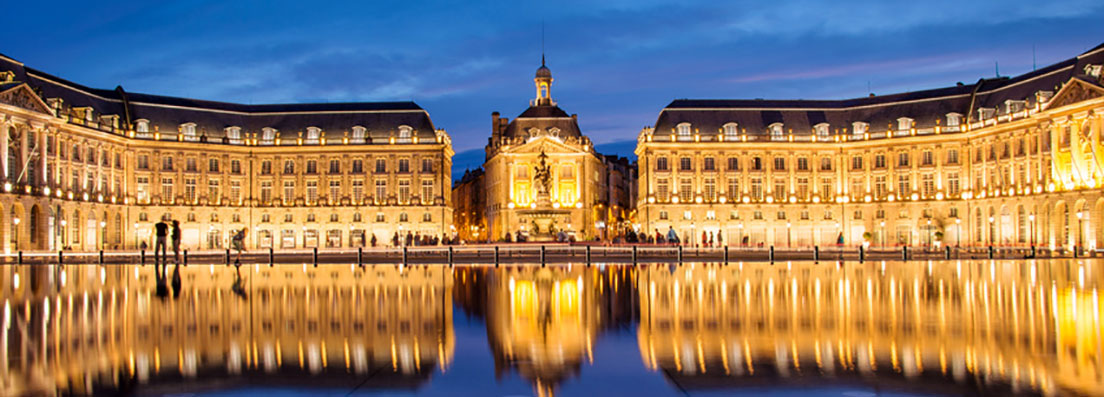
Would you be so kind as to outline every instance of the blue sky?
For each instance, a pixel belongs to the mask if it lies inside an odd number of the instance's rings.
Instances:
[[[521,112],[534,94],[532,76],[540,61],[542,21],[545,27],[547,60],[555,78],[552,95],[568,113],[577,113],[583,130],[596,142],[624,154],[641,128],[653,123],[662,107],[675,98],[843,98],[867,95],[867,87],[880,94],[946,86],[993,76],[997,62],[1003,76],[1031,71],[1033,50],[1039,67],[1074,56],[1104,41],[1104,2],[1097,0],[1005,1],[655,1],[398,1],[354,2],[211,1],[61,2],[13,2],[5,5],[6,22],[0,25],[0,51],[31,66],[92,87],[111,88],[119,84],[129,91],[247,103],[414,100],[429,111],[436,125],[452,134],[456,151],[480,150],[488,137],[492,110],[511,118]]]

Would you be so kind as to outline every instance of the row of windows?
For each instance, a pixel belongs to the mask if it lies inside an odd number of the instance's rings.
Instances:
[[[385,213],[377,213],[374,217],[374,222],[379,223],[383,223],[387,222]],[[339,214],[334,213],[329,216],[329,223],[341,223],[341,218]],[[260,217],[260,223],[272,223],[271,214],[264,213]],[[209,222],[214,223],[222,222],[218,213],[211,213],[209,217]],[[406,212],[400,212],[397,217],[399,222],[409,222],[409,217]],[[283,217],[283,223],[294,223],[294,214],[286,213]],[[364,222],[363,217],[361,213],[357,212],[352,214],[352,222]],[[241,214],[235,213],[231,215],[230,222],[237,223],[241,223],[242,219]],[[317,222],[316,214],[310,213],[305,216],[305,222],[312,223]],[[422,216],[422,222],[433,222],[433,217],[430,212],[425,212]],[[139,212],[139,221],[144,222],[149,222],[149,215],[145,212]],[[196,222],[197,220],[195,213],[188,213],[186,216],[186,222]],[[171,219],[171,215],[165,212],[161,219],[166,220]]]
[[[780,210],[775,213],[774,220],[786,220],[791,219],[788,215],[788,211]],[[930,219],[934,217],[935,210],[928,208],[922,210],[921,219]],[[811,215],[809,210],[800,210],[798,216],[798,220],[811,220]],[[821,216],[823,220],[835,220],[833,211],[829,209],[822,212]],[[752,220],[765,220],[763,211],[759,210],[752,210]],[[860,220],[864,219],[864,210],[853,210],[851,219]],[[704,216],[705,220],[717,220],[716,210],[707,210]],[[694,216],[693,211],[684,209],[681,220],[694,220]],[[740,211],[736,210],[730,210],[728,220],[741,220]],[[874,219],[887,219],[887,215],[884,209],[876,209]],[[898,219],[910,219],[910,211],[907,209],[901,209],[898,213]],[[658,220],[669,220],[670,216],[667,210],[662,210],[658,212]],[[958,208],[952,207],[948,209],[948,217],[953,218],[958,218]]]
[[[304,198],[308,204],[319,202],[319,190],[318,181],[306,181],[304,195],[298,195],[296,189],[296,181],[287,180],[282,183],[283,190],[281,199],[288,204],[298,198]],[[152,194],[150,176],[137,176],[136,181],[136,197],[139,203],[150,203]],[[176,196],[176,180],[171,177],[162,177],[160,183],[160,198],[164,201],[172,201]],[[183,199],[188,202],[195,202],[198,198],[198,178],[183,178]],[[410,204],[413,199],[410,180],[398,180],[396,198],[400,204]],[[434,180],[427,179],[421,181],[421,194],[419,198],[423,204],[431,204],[436,197]],[[239,203],[243,200],[241,180],[231,180],[226,198],[232,203]],[[222,186],[219,179],[207,179],[207,199],[215,201],[222,199]],[[356,202],[362,202],[366,193],[364,180],[352,180],[349,198]],[[273,185],[273,181],[260,181],[260,199],[262,203],[270,203],[275,199]],[[382,203],[389,195],[387,179],[377,179],[375,183],[375,202]],[[332,180],[328,182],[330,200],[336,200],[342,197],[342,183],[338,180]]]
[[[197,124],[189,122],[180,125],[177,130],[183,135],[184,139],[189,141],[198,140]],[[402,143],[408,143],[412,141],[414,129],[406,125],[399,125],[397,129],[397,142]],[[322,128],[312,126],[306,128],[305,142],[309,144],[316,144],[321,142]],[[262,144],[273,144],[280,133],[276,128],[266,127],[261,130],[260,140]],[[239,141],[243,139],[242,128],[237,126],[232,126],[224,128],[224,136],[232,141]],[[149,119],[137,119],[135,125],[135,129],[137,134],[147,134],[151,132]],[[351,127],[353,141],[364,141],[367,136],[367,128],[360,126]]]
[[[694,158],[690,156],[679,156],[678,161],[678,171],[694,171]],[[928,149],[920,153],[919,166],[935,166],[935,154]],[[711,155],[702,158],[701,171],[718,171],[717,159]],[[907,152],[901,152],[896,155],[896,167],[908,167],[912,165],[913,156]],[[757,156],[747,159],[748,168],[753,171],[760,171],[765,169],[763,158]],[[656,171],[670,171],[671,167],[668,156],[660,156],[655,159]],[[773,157],[772,171],[787,171],[787,158],[782,156]],[[851,159],[850,169],[855,170],[865,169],[865,155],[853,155]],[[873,169],[879,169],[888,168],[887,155],[880,153],[874,156]],[[726,170],[733,171],[741,170],[741,158],[734,157],[727,157]],[[803,156],[796,158],[796,171],[810,171],[810,159]],[[957,149],[949,149],[946,153],[946,164],[954,165],[959,163],[959,153]],[[831,171],[833,167],[832,157],[821,156],[819,166],[820,171]],[[977,150],[976,161],[982,162],[982,150],[981,146]],[[991,154],[990,159],[996,159]],[[993,148],[990,144],[991,153]]]
[[[421,159],[420,173],[433,173],[436,168],[434,159]],[[150,170],[149,154],[140,154],[137,160],[137,169],[142,170]],[[397,173],[410,173],[410,159],[400,158],[397,162]],[[353,159],[350,165],[350,173],[364,173],[364,161],[360,159]],[[221,172],[220,159],[208,158],[207,172],[215,173]],[[295,174],[297,166],[295,160],[284,160],[282,174]],[[318,174],[318,160],[306,160],[304,172],[308,174]],[[174,171],[174,157],[162,157],[161,162],[161,171]],[[342,172],[342,164],[340,160],[334,159],[329,161],[328,173],[337,174]],[[265,160],[261,162],[260,174],[265,175],[273,174],[273,160]],[[186,158],[184,172],[199,172],[196,158]],[[387,159],[376,159],[374,172],[379,173],[387,172],[388,164]],[[230,160],[230,172],[236,174],[242,174],[242,165],[241,160]]]
[[[676,194],[680,202],[688,203],[696,199],[695,193],[700,193],[704,202],[715,202],[719,200],[717,178],[702,178],[700,191],[696,187],[693,178],[679,178],[676,191],[665,177],[656,180],[656,199],[661,202],[673,201],[671,195]],[[893,194],[899,197],[917,193],[926,198],[935,197],[937,191],[934,174],[926,173],[921,175],[918,188],[914,189],[910,175],[904,174],[898,175],[895,193],[888,184],[887,176],[875,176],[873,183],[873,199],[882,200]],[[792,196],[801,201],[811,200],[811,177],[796,177],[794,183],[793,190],[788,189],[788,178],[778,177],[773,180],[773,188],[768,191],[774,201],[783,202]],[[747,192],[740,189],[741,178],[732,177],[727,179],[725,194],[728,200],[736,201],[742,198],[742,193],[748,193],[751,200],[760,201],[765,199],[765,190],[764,179],[759,177],[750,178],[749,188]],[[825,177],[820,179],[820,189],[815,191],[822,201],[834,201],[837,190],[833,177]],[[856,177],[851,180],[850,192],[853,199],[860,200],[869,192],[866,187],[866,180],[862,177]],[[954,197],[961,193],[958,173],[947,173],[945,182],[947,194]]]

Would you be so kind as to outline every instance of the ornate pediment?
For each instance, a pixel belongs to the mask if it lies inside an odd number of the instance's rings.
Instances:
[[[523,144],[513,148],[508,152],[515,153],[546,153],[550,154],[559,153],[576,153],[583,152],[582,148],[575,144],[570,144],[563,142],[558,139],[548,136],[541,136],[543,137],[534,138]]]
[[[1046,109],[1054,109],[1099,97],[1104,96],[1104,88],[1089,83],[1077,78],[1073,78],[1062,88],[1046,106]]]
[[[10,87],[0,88],[0,103],[6,104],[38,112],[49,114],[53,114],[52,110],[27,84],[23,83]]]

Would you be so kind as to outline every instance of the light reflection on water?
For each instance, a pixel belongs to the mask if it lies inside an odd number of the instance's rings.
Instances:
[[[415,266],[222,266],[196,265],[159,272],[152,266],[1,266],[0,394],[23,395],[209,392],[291,387],[310,395],[385,390],[449,395],[470,386],[469,394],[581,394],[590,391],[666,394],[777,390],[848,392],[897,390],[927,394],[1092,394],[1104,391],[1104,367],[1098,291],[1104,262],[1093,260],[915,262],[738,264],[471,267]],[[476,336],[457,346],[457,333]]]

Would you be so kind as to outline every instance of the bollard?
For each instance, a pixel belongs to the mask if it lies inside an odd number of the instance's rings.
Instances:
[[[405,245],[402,250],[402,263],[403,265],[407,265],[408,261],[408,249]]]
[[[274,266],[274,251],[272,247],[269,247],[269,253],[268,251],[269,261],[270,267]]]
[[[448,263],[451,268],[454,264],[454,250],[452,246],[448,247],[447,257]]]
[[[145,264],[145,251],[143,248],[140,252],[140,263],[143,267]],[[60,259],[60,255],[61,255],[59,250],[59,261]]]
[[[318,266],[318,249],[317,247],[313,247],[312,252],[313,266],[316,267]]]
[[[864,262],[865,258],[865,253],[864,246],[863,248],[860,244],[859,249],[859,262],[862,263]]]
[[[497,268],[499,265],[499,247],[496,245],[494,248],[494,263]]]
[[[541,245],[540,248],[540,262],[542,267],[544,267],[546,263],[546,249],[545,245]]]
[[[58,264],[61,265],[63,264],[63,251],[61,250],[59,250],[58,255]]]
[[[20,251],[18,253],[18,264],[21,265],[23,264],[23,253],[24,252]],[[101,259],[101,263],[102,265],[102,261]]]
[[[363,266],[363,247],[358,247],[357,256],[357,266]],[[450,246],[450,250],[451,252],[451,248]]]
[[[230,249],[226,249],[225,254],[225,260],[226,266],[229,266],[231,262],[230,263],[230,258],[231,252],[230,254]]]
[[[988,248],[988,258],[990,259],[994,259],[994,250],[993,246],[990,245]]]
[[[729,261],[729,248],[726,244],[723,249],[724,256],[723,261],[724,259],[724,264],[727,265]]]
[[[678,249],[677,258],[679,263],[681,264],[683,261],[683,246],[679,244]]]
[[[908,261],[908,246],[903,246],[902,249],[902,260]]]
[[[774,264],[775,258],[775,249],[773,245],[772,244],[769,248],[769,262],[772,264]]]
[[[104,264],[104,251],[101,249],[99,252],[99,264],[102,265]],[[19,252],[20,258],[20,264],[22,261],[22,251]]]
[[[944,258],[945,260],[949,260],[951,255],[951,248],[948,246],[946,246],[944,250]]]
[[[1078,258],[1080,253],[1080,247],[1075,246],[1072,251],[1073,252],[1073,256],[1074,258]]]
[[[188,264],[188,251],[186,250],[184,250],[183,255],[183,262],[184,266],[187,266]]]
[[[633,265],[636,265],[638,262],[638,248],[635,244],[632,248],[632,255]],[[681,248],[680,250],[680,263],[681,261]]]
[[[592,246],[588,245],[585,248],[585,257],[586,265],[589,267],[591,263],[591,247]]]
[[[1031,258],[1035,258],[1037,253],[1036,250],[1036,248],[1033,244],[1031,247]]]
[[[819,246],[814,246],[813,256],[814,262],[815,263],[819,261]]]

